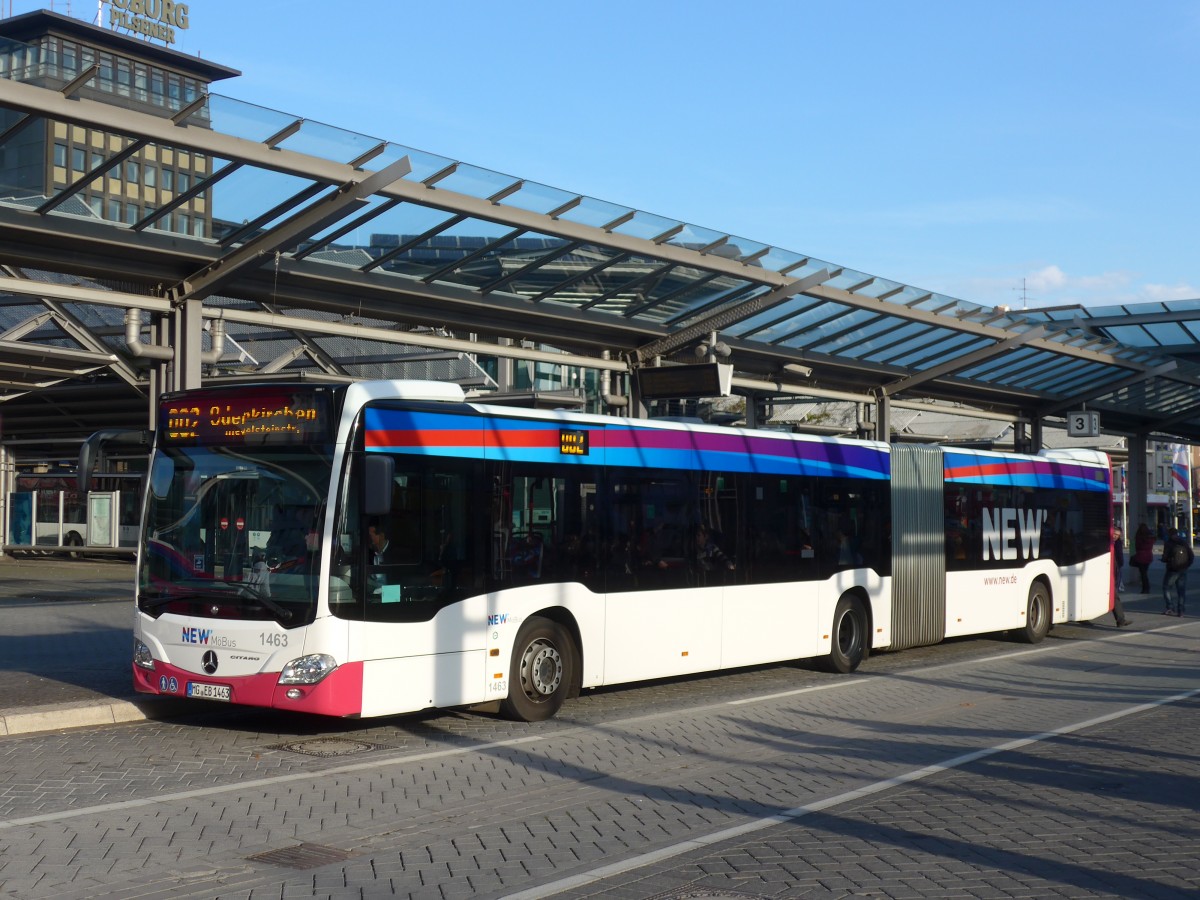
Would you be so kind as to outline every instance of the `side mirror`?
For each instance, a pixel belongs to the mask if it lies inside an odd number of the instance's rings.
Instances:
[[[363,513],[368,516],[386,516],[392,512],[392,492],[394,477],[394,459],[390,455],[378,453],[369,453],[364,457],[362,485],[363,489],[362,504]]]

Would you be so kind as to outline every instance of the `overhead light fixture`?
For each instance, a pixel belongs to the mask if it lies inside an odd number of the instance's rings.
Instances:
[[[695,351],[695,355],[702,358],[710,356],[728,358],[731,354],[731,349],[724,341],[715,341],[717,342],[702,343],[696,346]]]
[[[811,376],[813,370],[809,367],[792,363],[783,366],[783,371],[788,373],[806,378]]]

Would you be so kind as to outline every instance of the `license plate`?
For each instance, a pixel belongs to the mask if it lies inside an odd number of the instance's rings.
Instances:
[[[187,697],[231,702],[231,687],[227,685],[222,685],[188,682],[186,691]]]

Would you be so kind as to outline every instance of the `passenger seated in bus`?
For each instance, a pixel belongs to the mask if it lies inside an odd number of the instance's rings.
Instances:
[[[381,595],[383,586],[387,583],[386,572],[381,570],[398,562],[396,550],[391,544],[385,523],[376,521],[368,525],[367,540],[368,564],[372,567],[368,577],[368,585],[370,593],[375,596]]]
[[[723,570],[730,571],[735,570],[735,563],[720,548],[709,530],[705,526],[701,525],[696,527],[695,536],[697,559],[700,569],[706,572]]]
[[[385,525],[381,523],[373,523],[368,526],[368,545],[373,565],[388,565],[396,562],[395,553],[392,547]]]

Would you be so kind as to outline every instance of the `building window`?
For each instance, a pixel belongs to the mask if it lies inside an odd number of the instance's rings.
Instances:
[[[133,184],[140,183],[140,167],[139,163],[133,160],[128,160],[125,164],[125,179],[128,183]]]
[[[162,177],[161,182],[161,186],[164,191],[170,192],[174,192],[174,171],[171,169],[165,168],[161,170]]]
[[[86,160],[87,156],[84,148],[78,147],[73,147],[71,152],[72,168],[75,172],[80,173],[87,171],[86,164]]]
[[[153,188],[157,186],[157,170],[154,166],[147,164],[144,169],[144,183],[146,187]]]
[[[117,72],[117,82],[116,93],[123,96],[129,96],[131,92],[132,76],[130,60],[118,58],[116,62]]]
[[[119,200],[109,198],[106,205],[107,213],[106,219],[116,222],[120,222],[122,218],[123,206]]]
[[[66,153],[67,149],[65,145],[61,143],[55,143],[53,149],[53,165],[66,168]]]
[[[104,89],[111,91],[114,78],[113,58],[111,54],[105,53],[101,53],[99,57],[99,75]]]
[[[190,186],[190,175],[186,172],[180,171],[178,174],[178,189],[180,193],[188,191]]]

